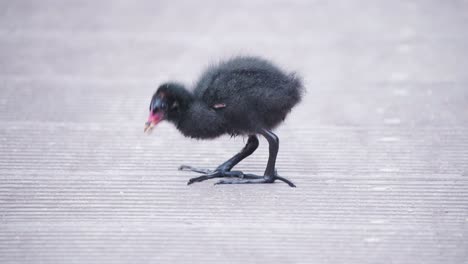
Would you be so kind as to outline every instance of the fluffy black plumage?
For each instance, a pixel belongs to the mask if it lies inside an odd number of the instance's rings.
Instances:
[[[303,87],[299,79],[293,74],[287,74],[266,60],[255,57],[237,57],[208,68],[196,84],[192,92],[188,90],[181,84],[172,82],[161,85],[153,96],[150,106],[150,114],[145,131],[165,119],[173,122],[176,126],[185,136],[202,139],[207,138],[214,138],[224,134],[249,136],[246,146],[238,153],[214,170],[194,168],[190,166],[182,165],[179,170],[187,170],[200,173],[204,175],[190,179],[188,184],[215,178],[225,178],[217,184],[272,183],[276,180],[280,180],[295,188],[293,183],[277,174],[275,165],[279,146],[279,139],[271,130],[284,120],[286,116],[290,111],[301,99]],[[261,176],[230,170],[237,164],[256,150],[259,144],[258,133],[266,138],[269,144],[269,156],[264,175]]]
[[[214,138],[224,134],[239,135],[248,135],[257,134],[260,129],[272,129],[282,122],[290,111],[301,99],[303,87],[299,78],[293,73],[289,74],[284,72],[268,61],[257,57],[237,57],[209,67],[202,75],[194,87],[192,91],[187,90],[182,84],[171,82],[161,85],[153,96],[150,111],[162,111],[164,115],[163,119],[173,122],[180,131],[186,136],[199,139]]]

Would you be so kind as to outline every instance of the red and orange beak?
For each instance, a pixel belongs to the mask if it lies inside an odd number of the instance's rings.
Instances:
[[[158,123],[162,120],[163,120],[164,115],[162,112],[158,112],[154,113],[150,112],[150,114],[148,118],[148,120],[145,124],[144,132],[149,134]]]

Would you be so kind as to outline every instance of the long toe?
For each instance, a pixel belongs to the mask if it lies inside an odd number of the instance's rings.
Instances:
[[[198,168],[186,165],[181,165],[178,169],[178,170],[183,171],[190,171],[199,173],[204,174],[209,174],[213,173],[213,170],[201,168]]]
[[[255,184],[270,183],[274,183],[275,180],[279,180],[284,182],[288,184],[291,187],[296,187],[292,182],[284,178],[279,176],[275,176],[274,178],[270,177],[266,177],[253,175],[249,174],[245,174],[243,178],[237,179],[233,178],[223,179],[214,184],[216,185],[223,184]]]
[[[214,184],[216,185],[225,184],[255,184],[270,183],[274,183],[262,177],[261,179],[223,179]]]
[[[279,180],[284,182],[290,186],[290,187],[294,187],[295,189],[296,185],[289,180],[285,178],[278,176],[280,175],[275,175],[275,180]]]
[[[220,172],[216,172],[214,173],[192,178],[187,182],[187,186],[188,185],[192,184],[196,182],[201,182],[210,179],[216,178],[223,177]]]
[[[192,184],[196,182],[200,182],[211,179],[216,178],[231,177],[244,178],[249,178],[251,179],[255,177],[256,178],[262,178],[264,177],[247,174],[245,176],[242,171],[216,171],[205,175],[193,178],[190,179],[187,184],[188,185]]]

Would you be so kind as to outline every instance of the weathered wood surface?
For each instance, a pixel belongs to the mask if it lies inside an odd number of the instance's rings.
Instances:
[[[468,34],[468,1],[236,1],[231,3],[190,1],[50,1],[1,1],[0,10],[0,263],[426,263],[468,263]],[[278,164],[279,173],[295,182],[299,188],[293,189],[284,184],[245,186],[213,186],[213,181],[186,186],[187,179],[196,175],[176,170],[181,163],[213,168],[239,150],[245,142],[242,138],[223,138],[210,142],[185,139],[169,124],[161,124],[150,137],[142,133],[149,100],[158,83],[171,79],[193,83],[207,63],[235,54],[255,54],[270,58],[285,68],[298,71],[304,78],[308,91],[305,101],[292,112],[285,124],[277,130],[281,143]],[[246,171],[262,174],[267,158],[267,143],[263,139],[257,153],[238,167]]]

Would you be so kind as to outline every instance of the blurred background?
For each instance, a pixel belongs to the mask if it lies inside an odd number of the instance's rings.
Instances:
[[[468,1],[382,1],[361,0],[345,1],[300,0],[284,1],[98,1],[0,1],[0,263],[7,263],[416,263],[467,263],[468,240],[468,49]],[[150,98],[160,83],[173,79],[192,86],[206,66],[236,55],[255,55],[270,59],[287,71],[295,71],[303,77],[307,92],[302,104],[295,108],[277,132],[281,142],[278,164],[279,174],[294,181],[299,188],[293,189],[284,184],[236,186],[213,186],[210,181],[186,187],[187,180],[197,175],[176,170],[180,164],[213,168],[242,148],[245,139],[224,137],[211,141],[185,139],[171,124],[160,124],[150,137],[142,134]],[[259,151],[238,166],[244,171],[262,174],[268,155],[267,143],[261,139]]]

